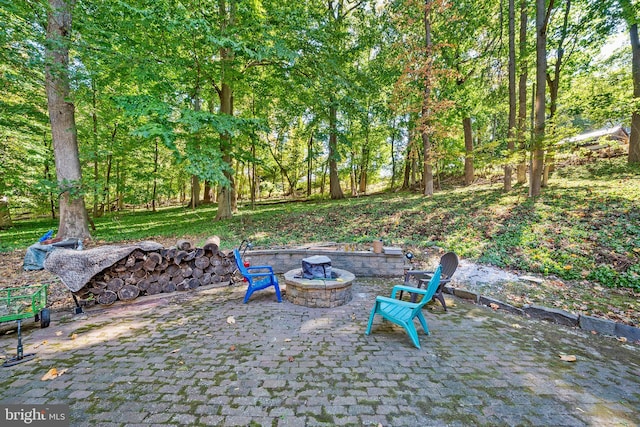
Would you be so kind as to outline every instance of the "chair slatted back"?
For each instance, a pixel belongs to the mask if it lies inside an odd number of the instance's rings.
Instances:
[[[237,267],[241,274],[246,277],[249,274],[248,271],[244,265],[244,263],[238,249],[234,249],[234,256],[236,264]]]
[[[440,283],[441,275],[442,271],[442,267],[438,266],[432,277],[429,281],[425,289],[427,291],[425,295],[423,295],[418,306],[413,310],[421,310],[425,304],[429,302],[433,297]]]
[[[440,262],[440,266],[442,266],[442,277],[449,280],[456,270],[458,266],[459,262],[458,258],[456,254],[452,252],[448,252],[441,257]]]

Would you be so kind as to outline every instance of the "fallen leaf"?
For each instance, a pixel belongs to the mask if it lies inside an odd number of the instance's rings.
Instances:
[[[523,327],[519,324],[515,323],[511,325],[514,329],[520,329]]]
[[[233,316],[229,316],[228,318],[227,316],[226,322],[229,324],[235,324],[236,322],[234,317]]]
[[[288,359],[289,362],[293,362],[294,361],[294,357],[293,356],[289,356]]]
[[[573,362],[577,361],[577,357],[574,355],[573,355],[559,354],[560,360],[568,362]]]
[[[55,379],[63,374],[68,370],[66,369],[57,370],[56,368],[52,368],[40,379],[43,381]]]
[[[58,331],[54,334],[57,336],[61,336],[63,333],[62,331]]]
[[[234,351],[236,350],[236,346],[235,345],[231,345],[229,348],[230,351]]]
[[[490,303],[489,307],[490,306],[493,310],[497,310],[501,307],[498,304],[494,303]]]
[[[78,336],[78,335],[74,333],[75,334],[72,334],[70,338],[71,340],[75,340]]]

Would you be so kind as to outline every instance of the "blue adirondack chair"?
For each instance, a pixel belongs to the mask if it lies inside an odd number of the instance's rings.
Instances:
[[[268,288],[272,286],[275,288],[276,296],[278,302],[282,302],[278,281],[271,266],[255,266],[245,267],[242,258],[238,249],[234,249],[235,262],[240,272],[249,284],[243,302],[247,303],[251,295],[256,291]]]
[[[442,267],[438,266],[432,277],[425,288],[423,289],[402,285],[397,285],[393,287],[391,297],[377,296],[375,304],[371,312],[365,334],[370,334],[375,315],[379,314],[384,318],[404,328],[416,347],[420,350],[420,345],[417,331],[413,320],[417,318],[428,336],[430,333],[426,321],[422,313],[422,309],[426,303],[431,300],[439,285],[440,281]],[[400,291],[405,291],[422,295],[421,300],[416,303],[396,299],[396,293]]]

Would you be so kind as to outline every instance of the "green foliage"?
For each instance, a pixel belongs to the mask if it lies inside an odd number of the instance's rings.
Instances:
[[[95,235],[100,241],[120,241],[189,236],[203,241],[212,234],[221,236],[224,248],[230,248],[246,237],[259,246],[275,246],[327,241],[366,244],[381,237],[386,244],[423,248],[437,246],[456,251],[461,257],[503,267],[555,276],[568,280],[597,281],[606,286],[640,289],[640,170],[626,165],[622,158],[583,166],[563,169],[564,177],[551,180],[547,192],[535,202],[526,197],[527,188],[518,188],[507,195],[497,186],[488,185],[442,191],[428,199],[408,192],[347,199],[339,201],[314,200],[303,203],[264,203],[251,210],[244,208],[233,219],[216,222],[209,220],[215,213],[215,206],[204,206],[194,211],[182,208],[161,209],[158,213],[144,212],[111,214],[95,220],[97,228]],[[13,229],[0,232],[3,250],[26,247],[55,224],[43,220],[17,221]]]

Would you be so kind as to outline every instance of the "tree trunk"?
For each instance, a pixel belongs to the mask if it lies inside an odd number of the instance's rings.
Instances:
[[[120,160],[116,160],[116,211],[122,211],[124,207],[124,186],[126,175],[121,169],[121,164]]]
[[[406,149],[405,161],[404,168],[403,182],[401,188],[402,190],[406,190],[410,188],[411,171],[412,163],[412,158],[411,154],[412,150],[411,139]]]
[[[545,99],[546,87],[547,49],[546,51],[547,32],[547,22],[549,14],[547,12],[545,0],[536,0],[536,32],[537,36],[536,47],[536,93],[534,137],[532,151],[531,173],[529,195],[531,197],[536,197],[540,195],[541,191],[544,151],[545,121],[546,104]],[[554,0],[550,0],[549,9],[550,11],[553,7]]]
[[[207,204],[211,203],[211,183],[209,180],[205,180],[204,185],[203,203]]]
[[[309,139],[307,150],[307,188],[306,193],[307,197],[311,196],[312,190],[312,178],[313,156],[313,135],[311,135]]]
[[[518,133],[517,135],[519,154],[520,159],[517,166],[517,183],[522,185],[526,184],[526,128],[527,106],[527,81],[528,75],[527,52],[527,45],[526,41],[527,33],[527,0],[521,0],[520,5],[520,20],[519,43],[519,57],[520,65],[518,105]]]
[[[508,134],[507,135],[507,145],[510,155],[515,149],[516,112],[516,66],[515,43],[515,0],[509,0],[509,14],[508,18],[509,22],[508,26],[509,28],[509,59],[508,70],[509,92]],[[504,170],[504,190],[509,192],[512,188],[512,173],[511,158],[506,163]]]
[[[93,162],[93,169],[94,174],[93,179],[93,218],[97,218],[99,216],[98,197],[99,192],[98,189],[99,171],[98,154],[98,129],[97,106],[97,98],[96,94],[97,90],[95,86],[95,82],[92,78],[91,82],[92,96],[92,124]]]
[[[232,190],[234,183],[234,179],[232,167],[231,146],[231,139],[228,134],[224,133],[220,135],[221,139],[221,148],[222,158],[225,165],[224,175],[228,182],[220,185],[218,196],[218,210],[216,220],[227,219],[232,218],[233,209],[232,206]],[[223,83],[220,93],[220,112],[223,114],[233,115],[231,100],[232,93],[231,88],[228,84]]]
[[[466,116],[463,120],[463,126],[465,146],[465,158],[464,167],[465,181],[465,185],[472,185],[474,178],[473,140],[471,118]]]
[[[632,73],[634,98],[640,98],[640,42],[638,36],[638,25],[634,23],[634,24],[630,26],[630,36],[632,48]],[[634,109],[631,122],[631,132],[629,140],[628,164],[640,163],[640,111]]]
[[[0,230],[10,228],[12,224],[8,202],[4,198],[0,198]]]
[[[549,87],[549,118],[553,127],[554,119],[556,115],[558,94],[560,85],[560,78],[564,57],[564,43],[568,35],[568,28],[569,16],[571,8],[571,0],[566,0],[563,23],[560,33],[557,47],[555,50],[555,63],[553,67],[553,77],[547,72],[547,83]],[[546,187],[554,165],[554,149],[549,149],[546,154],[542,182],[542,187]],[[555,133],[555,129],[553,129],[552,133]]]
[[[359,194],[366,194],[367,188],[369,160],[370,152],[368,146],[369,141],[368,140],[368,134],[367,136],[367,140],[365,143],[365,147],[363,147],[361,164],[360,168],[359,185]]]
[[[191,175],[191,189],[190,208],[194,209],[199,206],[200,202],[200,181],[197,175]]]
[[[431,71],[430,66],[432,50],[431,30],[430,13],[433,0],[425,0],[424,16],[425,44],[427,55],[428,68],[424,80],[423,102],[422,109],[422,128],[421,133],[423,145],[423,160],[424,164],[423,187],[423,195],[428,196],[433,195],[433,175],[431,153],[432,149],[430,137],[429,123],[430,121],[430,102],[431,84],[430,86]]]
[[[332,200],[345,198],[341,188],[338,172],[337,162],[339,159],[339,155],[337,145],[337,109],[332,105],[329,112],[329,128],[330,132],[329,141],[329,176],[330,196]]]
[[[43,135],[43,140],[46,151],[44,166],[44,178],[48,181],[52,181],[50,170],[49,153],[52,147],[47,142],[47,132],[45,131]],[[54,196],[54,194],[50,189],[49,194],[49,206],[51,214],[51,218],[55,220],[56,216],[56,203]]]
[[[391,159],[392,171],[390,187],[391,191],[394,191],[395,186],[396,172],[396,168],[395,145],[395,139],[396,135],[395,126],[395,117],[392,126],[392,131],[390,143],[391,145]]]
[[[358,169],[356,165],[356,156],[354,151],[351,152],[350,169],[350,188],[352,197],[357,195],[356,184],[356,179],[357,169]]]
[[[232,145],[231,136],[226,133],[220,133],[220,151],[222,155],[223,165],[223,173],[227,182],[220,184],[218,195],[218,208],[216,220],[228,219],[232,218],[235,203],[234,178],[233,174],[231,149]],[[233,92],[226,72],[228,68],[233,67],[230,63],[233,59],[233,53],[229,48],[223,47],[219,49],[219,53],[221,64],[221,81],[218,93],[220,104],[219,114],[233,116]],[[234,25],[236,5],[235,2],[230,2],[228,9],[226,0],[221,0],[218,4],[218,10],[221,23],[220,29],[222,33],[226,32],[227,27]]]
[[[154,157],[153,183],[152,188],[152,211],[156,213],[157,186],[158,164],[159,155],[158,144],[158,138],[155,138]]]
[[[107,156],[107,162],[105,176],[105,184],[103,190],[103,204],[106,208],[108,213],[111,209],[110,185],[111,179],[111,175],[113,160],[113,156],[111,152]],[[117,132],[118,125],[119,124],[115,123],[111,136],[111,150],[114,144]]]
[[[83,239],[91,237],[88,226],[88,217],[83,197],[80,193],[81,176],[74,111],[74,104],[70,102],[70,91],[68,71],[68,59],[69,41],[71,32],[73,0],[49,0],[48,20],[45,53],[45,83],[48,102],[48,109],[51,126],[57,177],[61,192],[60,199],[60,217],[57,237],[66,238],[78,238]]]

